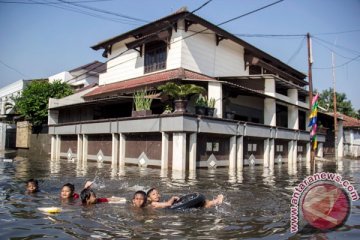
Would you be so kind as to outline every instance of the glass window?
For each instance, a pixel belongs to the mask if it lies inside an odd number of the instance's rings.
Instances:
[[[146,44],[145,47],[145,54],[144,69],[144,73],[148,73],[164,69],[166,69],[167,51],[167,45],[165,42],[161,41],[154,41],[156,42],[151,42]]]

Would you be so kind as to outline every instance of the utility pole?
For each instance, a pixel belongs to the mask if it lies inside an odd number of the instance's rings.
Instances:
[[[307,33],[307,38],[308,56],[308,73],[309,91],[309,110],[311,114],[312,106],[313,93],[312,78],[312,66],[313,62],[312,55],[312,49],[311,42],[310,33]],[[311,140],[310,149],[311,153],[310,154],[310,162],[311,166],[315,172],[315,153],[312,145],[313,145]]]
[[[335,61],[334,54],[332,51],[332,67],[333,85],[333,96],[334,114],[334,144],[335,160],[339,159],[338,158],[337,145],[337,130],[338,132],[337,123],[337,107],[336,102],[337,104],[336,93],[336,86],[335,69]]]

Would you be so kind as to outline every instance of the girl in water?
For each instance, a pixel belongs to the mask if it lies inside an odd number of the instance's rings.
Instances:
[[[60,194],[60,198],[63,200],[70,200],[77,199],[79,198],[79,194],[75,193],[75,189],[74,185],[70,183],[65,183],[67,184],[64,184],[61,190]]]
[[[88,205],[100,203],[106,203],[104,202],[113,203],[125,203],[126,201],[126,199],[121,197],[101,198],[97,198],[95,192],[91,189],[91,185],[94,183],[90,181],[87,181],[84,188],[81,192],[80,194],[81,200],[83,204]]]
[[[179,201],[179,197],[175,196],[171,197],[168,201],[164,202],[160,202],[160,198],[161,196],[157,189],[155,188],[151,188],[147,193],[148,200],[151,206],[155,208],[166,208],[172,206],[178,199]],[[214,207],[214,206],[222,204],[223,200],[223,195],[221,194],[214,198],[216,199],[210,200],[205,199],[205,200],[202,207],[207,208]]]

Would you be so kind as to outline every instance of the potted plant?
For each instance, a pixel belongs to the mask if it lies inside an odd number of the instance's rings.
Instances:
[[[214,114],[215,110],[215,98],[210,98],[207,102],[207,116],[211,116],[211,118]]]
[[[173,112],[186,112],[186,109],[188,98],[191,95],[205,92],[205,89],[203,87],[195,85],[196,84],[177,84],[173,82],[169,82],[165,84],[158,87],[158,90],[164,91],[163,92],[176,100],[174,102],[175,104],[175,111]]]
[[[133,117],[137,117],[151,115],[152,113],[151,109],[150,111],[151,104],[153,99],[149,97],[147,97],[147,91],[145,88],[144,90],[136,91],[134,94],[134,99],[135,111],[132,111],[132,115]]]
[[[164,112],[161,114],[168,114],[172,113],[173,109],[169,104],[167,104],[164,109]]]
[[[207,102],[206,97],[205,97],[201,94],[199,94],[198,97],[195,102],[195,113],[199,115],[204,115],[206,114]]]

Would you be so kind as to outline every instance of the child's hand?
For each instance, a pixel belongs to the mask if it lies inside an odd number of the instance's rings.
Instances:
[[[86,189],[90,188],[93,183],[92,181],[87,181],[85,184],[84,189]]]
[[[126,198],[120,197],[111,196],[113,197],[109,198],[108,199],[109,203],[126,203]]]

